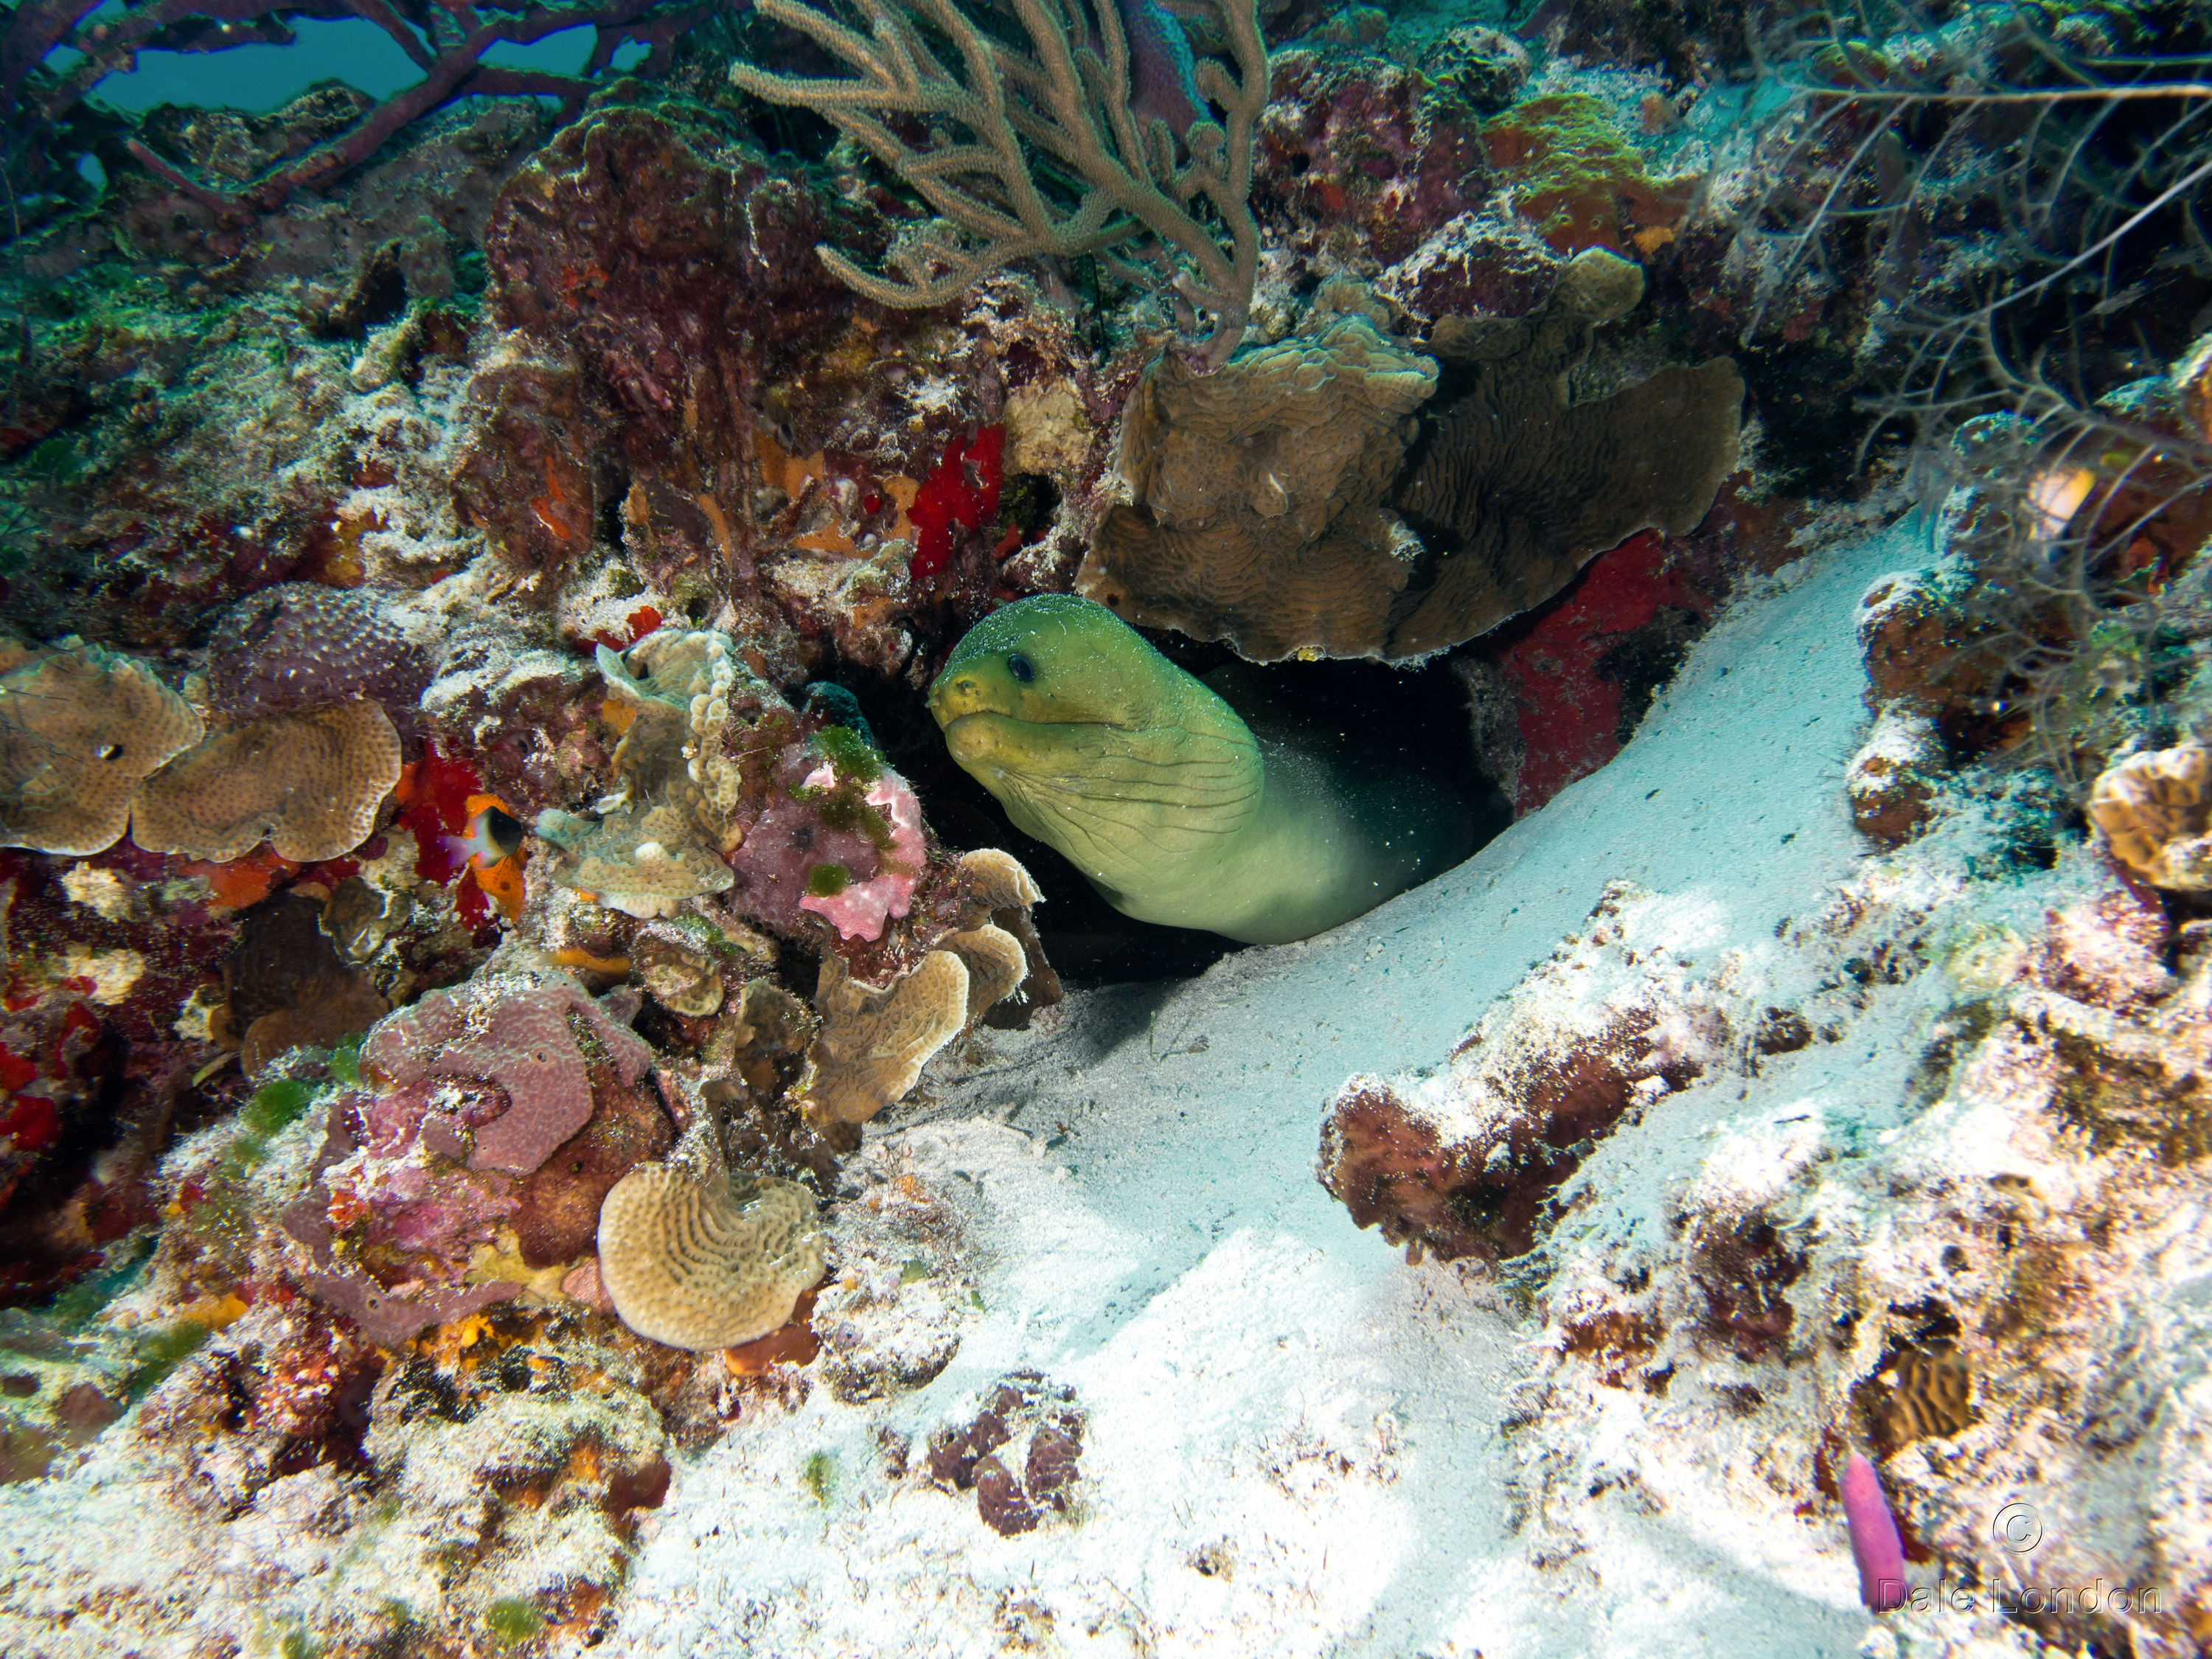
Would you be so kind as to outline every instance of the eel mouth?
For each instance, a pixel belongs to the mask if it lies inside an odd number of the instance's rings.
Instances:
[[[1091,746],[1081,740],[1088,734],[1119,732],[1128,729],[1106,721],[1028,721],[991,710],[959,714],[943,726],[943,736],[951,757],[965,769],[1000,775],[1016,774],[1041,777],[1067,772],[1067,761]]]

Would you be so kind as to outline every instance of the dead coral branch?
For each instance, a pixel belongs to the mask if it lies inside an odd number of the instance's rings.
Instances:
[[[1258,231],[1249,204],[1255,130],[1269,91],[1267,56],[1253,0],[1210,0],[1235,63],[1197,58],[1192,81],[1201,106],[1180,142],[1160,115],[1132,106],[1132,49],[1119,4],[1067,0],[1010,0],[1031,46],[1025,53],[994,38],[949,0],[860,0],[871,37],[798,0],[758,0],[759,13],[804,33],[860,71],[860,78],[791,78],[740,62],[730,70],[735,86],[766,100],[811,108],[854,138],[913,187],[939,216],[889,253],[890,276],[871,274],[827,245],[817,252],[840,280],[882,304],[911,308],[945,303],[987,273],[1024,258],[1100,253],[1135,245],[1139,257],[1163,268],[1179,301],[1213,319],[1206,354],[1224,362],[1243,334],[1255,277]],[[951,42],[961,62],[956,75],[925,39],[922,24]],[[931,125],[932,138],[917,148],[892,123]]]

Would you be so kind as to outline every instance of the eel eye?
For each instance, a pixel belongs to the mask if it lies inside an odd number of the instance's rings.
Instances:
[[[1018,652],[1009,653],[1006,661],[1007,670],[1016,681],[1024,684],[1031,683],[1036,678],[1036,670],[1032,663],[1023,654]]]

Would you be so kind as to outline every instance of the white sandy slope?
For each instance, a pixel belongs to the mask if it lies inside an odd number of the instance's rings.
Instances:
[[[1640,1503],[1599,1504],[1570,1546],[1530,1510],[1529,1459],[1509,1432],[1551,1357],[1497,1279],[1402,1258],[1352,1224],[1313,1176],[1320,1108],[1349,1073],[1430,1066],[1624,878],[1665,898],[1683,950],[1765,949],[1785,918],[1810,916],[1865,855],[1846,816],[1841,772],[1868,726],[1853,622],[1875,576],[1927,562],[1926,537],[1910,523],[1882,530],[1839,524],[1777,580],[1737,602],[1703,640],[1624,753],[1446,877],[1322,939],[1241,954],[1184,986],[1079,997],[1055,1032],[1000,1042],[995,1060],[941,1088],[929,1120],[871,1132],[868,1172],[948,1195],[962,1218],[963,1266],[982,1299],[949,1367],[927,1388],[852,1407],[820,1389],[793,1413],[751,1424],[679,1468],[669,1504],[651,1520],[609,1653],[931,1656],[1015,1651],[1299,1656],[1840,1655],[1870,1634],[1838,1519],[1731,1493],[1724,1468],[1744,1448],[1691,1449],[1671,1498],[1664,1467],[1643,1471]],[[1072,1386],[1089,1416],[1081,1513],[1006,1540],[980,1524],[973,1499],[884,1473],[878,1429],[912,1436],[972,1417],[977,1396],[1017,1366]],[[1660,1225],[1659,1182],[1694,1177],[1711,1136],[1747,1110],[1802,1122],[1735,1081],[1689,1093],[1601,1146],[1584,1171],[1620,1238]],[[1789,1075],[1790,1099],[1815,1101],[1832,1136],[1898,1088],[1879,1019],[1867,1038],[1810,1051]],[[1599,1402],[1553,1460],[1636,1467],[1649,1409]],[[1755,1123],[1729,1155],[1757,1163],[1759,1133],[1787,1164],[1789,1134]],[[802,1461],[823,1451],[836,1475],[825,1502],[800,1482]],[[2025,1651],[1984,1631],[1957,1651]]]

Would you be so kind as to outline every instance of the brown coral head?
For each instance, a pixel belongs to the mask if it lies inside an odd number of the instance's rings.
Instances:
[[[380,805],[400,777],[402,752],[395,728],[380,704],[357,700],[272,717],[215,735],[176,757],[140,785],[132,808],[132,838],[143,849],[222,862],[240,857],[265,838],[280,857],[304,863],[337,858],[360,845],[374,830]]]
[[[1108,513],[1078,578],[1079,589],[1134,623],[1224,641],[1256,661],[1305,654],[1417,659],[1476,636],[1559,592],[1589,559],[1646,528],[1686,535],[1703,517],[1736,459],[1743,380],[1731,359],[1664,368],[1640,384],[1579,404],[1570,400],[1569,374],[1589,356],[1595,328],[1633,309],[1644,290],[1639,268],[1601,249],[1571,260],[1547,304],[1524,319],[1442,319],[1424,356],[1378,333],[1365,317],[1339,317],[1309,340],[1269,349],[1198,380],[1164,363],[1147,373],[1126,424],[1121,465],[1138,500]]]
[[[1736,460],[1743,380],[1732,359],[1663,368],[1645,380],[1602,398],[1571,403],[1567,377],[1589,355],[1595,327],[1632,308],[1643,290],[1640,270],[1601,249],[1571,260],[1547,305],[1529,317],[1510,320],[1450,319],[1438,323],[1431,345],[1447,369],[1409,471],[1400,482],[1392,502],[1438,556],[1429,583],[1394,611],[1385,656],[1420,657],[1474,637],[1559,592],[1589,559],[1647,528],[1684,536],[1698,524]]]
[[[1419,550],[1382,506],[1405,460],[1412,414],[1434,390],[1437,366],[1409,345],[1383,335],[1364,314],[1322,320],[1313,336],[1265,348],[1201,377],[1168,356],[1147,370],[1126,417],[1120,465],[1137,499],[1107,514],[1078,577],[1078,590],[1135,624],[1176,629],[1194,637],[1226,639],[1248,658],[1272,661],[1310,648],[1346,657],[1380,653],[1391,607]]]
[[[700,1173],[679,1162],[634,1170],[611,1190],[599,1214],[598,1238],[601,1282],[626,1326],[649,1340],[696,1352],[734,1346],[765,1335],[789,1321],[801,1293],[820,1279],[824,1267],[823,1242],[812,1200],[803,1187],[775,1177],[735,1180],[724,1170]]]

